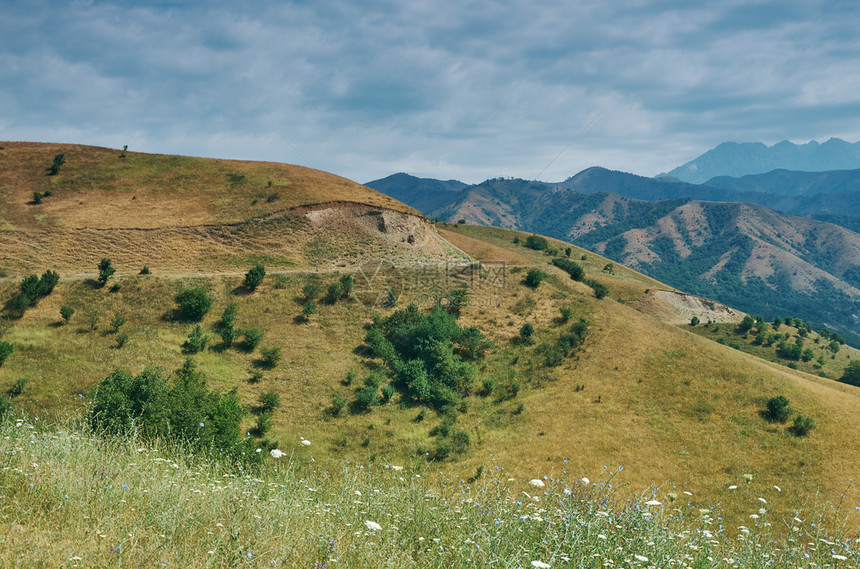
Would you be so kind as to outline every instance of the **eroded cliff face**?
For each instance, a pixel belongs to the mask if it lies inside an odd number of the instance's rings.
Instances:
[[[433,224],[424,217],[403,212],[357,203],[334,202],[304,207],[294,210],[294,214],[300,213],[309,221],[313,231],[335,248],[341,248],[351,244],[364,246],[358,251],[354,249],[338,262],[370,258],[376,255],[396,263],[425,262],[472,262],[471,258],[440,236]]]

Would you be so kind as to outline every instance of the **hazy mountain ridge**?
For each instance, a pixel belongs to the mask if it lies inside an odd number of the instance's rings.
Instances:
[[[857,316],[860,312],[860,235],[838,226],[781,213],[761,205],[737,202],[693,200],[686,196],[670,200],[638,199],[599,189],[618,189],[633,195],[654,196],[663,186],[672,190],[672,195],[683,196],[689,190],[711,195],[722,190],[696,185],[660,181],[592,167],[558,185],[514,179],[493,179],[464,190],[451,203],[428,214],[439,219],[515,228],[567,240],[637,269],[675,287],[724,302],[747,312],[764,312],[767,307],[777,313],[799,315],[818,324],[837,328],[849,335],[860,333]]]
[[[836,138],[832,138],[820,144],[816,140],[805,144],[795,144],[788,141],[783,141],[769,147],[762,142],[743,143],[725,142],[679,167],[657,177],[668,176],[686,182],[701,184],[715,177],[722,176],[740,177],[745,175],[765,173],[778,169],[809,171],[847,170],[860,168],[860,142],[852,143]]]
[[[420,178],[404,173],[397,173],[384,178],[368,182],[364,185],[406,204],[422,212],[430,211],[439,207],[450,200],[459,192],[468,187],[469,185],[454,179],[445,181],[427,178]]]

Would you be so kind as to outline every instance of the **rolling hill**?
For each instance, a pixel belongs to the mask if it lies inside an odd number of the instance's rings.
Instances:
[[[757,492],[778,484],[784,491],[770,498],[772,515],[789,514],[817,491],[825,499],[837,501],[859,466],[860,444],[852,434],[860,427],[860,390],[834,380],[858,351],[844,347],[832,355],[807,335],[816,357],[828,357],[819,368],[814,360],[798,362],[796,371],[691,333],[682,323],[691,314],[732,329],[741,315],[736,310],[684,295],[636,270],[557,239],[548,239],[548,248],[579,264],[587,278],[604,285],[609,297],[599,298],[590,284],[574,280],[551,262],[548,252],[523,247],[528,234],[500,228],[442,223],[437,230],[407,207],[343,181],[346,212],[334,208],[325,186],[339,179],[312,172],[318,182],[302,182],[302,170],[259,163],[194,160],[200,170],[224,168],[205,183],[187,183],[174,202],[198,204],[187,220],[175,213],[165,226],[138,228],[129,201],[171,191],[172,157],[158,158],[131,193],[118,186],[63,187],[57,180],[73,175],[73,151],[43,204],[26,204],[32,185],[43,182],[41,171],[60,147],[41,148],[39,159],[17,159],[40,166],[25,192],[21,187],[31,174],[5,168],[3,189],[13,202],[4,236],[24,243],[42,234],[39,250],[6,257],[0,299],[14,298],[26,273],[57,268],[60,284],[20,317],[5,310],[0,321],[1,340],[15,347],[0,369],[0,391],[14,391],[22,377],[26,383],[13,400],[16,409],[56,421],[87,416],[95,385],[118,368],[132,374],[181,368],[189,355],[182,346],[198,324],[177,317],[177,294],[191,287],[202,287],[212,299],[212,307],[199,324],[210,346],[190,356],[209,383],[226,394],[232,389],[245,407],[257,414],[246,416],[242,432],[252,432],[264,393],[276,393],[281,403],[265,436],[252,441],[263,447],[274,443],[315,467],[341,470],[343,463],[406,464],[417,472],[432,469],[463,478],[477,474],[505,480],[549,476],[562,472],[596,478],[608,467],[624,493],[669,485],[691,492],[690,504],[719,505],[726,520],[746,520]],[[438,349],[432,341],[402,345],[398,323],[414,322],[421,333],[436,332],[421,327],[435,305],[455,315],[463,340],[486,338],[491,344],[464,344],[443,353],[439,369],[461,371],[468,379],[443,393],[446,405],[410,396],[371,330],[390,326],[401,349]],[[146,257],[118,266],[119,272],[102,288],[93,279],[96,258],[131,256],[128,248],[147,247],[146,238],[101,240],[102,231],[135,229],[197,228],[175,233],[171,247],[149,247]],[[263,363],[260,350],[217,341],[225,313],[232,311],[237,329],[257,328],[264,338],[259,347],[280,349],[281,358],[273,367]],[[788,425],[761,417],[766,400],[777,395],[787,396],[796,412],[813,418],[817,427],[807,436],[792,436]],[[57,207],[60,200],[88,202],[90,191],[104,209],[124,216],[87,228],[80,207]],[[592,195],[607,211],[626,209],[661,219],[668,216],[628,197]],[[306,183],[302,197],[281,192],[284,203],[251,204],[259,192],[265,198],[269,180],[286,187]],[[258,223],[259,231],[221,238],[219,251],[200,223],[239,228]],[[269,274],[254,292],[242,286],[242,274],[256,262],[264,262]],[[265,180],[259,188],[232,188],[225,173],[241,169],[247,179]],[[325,295],[345,274],[356,277],[353,295]],[[543,208],[547,198],[535,187],[533,193],[519,192],[521,205]],[[81,149],[98,155],[91,168],[123,160],[116,151]],[[283,205],[298,219],[272,229],[256,219],[285,217]],[[535,268],[547,274],[537,287],[527,286],[527,272]],[[376,398],[364,408],[351,403],[371,387]],[[271,251],[283,242],[298,243],[285,251],[280,264]],[[749,490],[733,493],[725,489],[753,476]],[[228,197],[236,207],[229,215],[214,204]],[[40,206],[56,201],[50,217],[38,218]],[[317,313],[302,311],[309,297],[317,298]],[[848,504],[860,503],[854,487],[845,492]],[[67,324],[60,318],[60,307],[74,307]],[[417,226],[405,226],[407,218],[427,232],[419,245]],[[145,260],[152,274],[138,275],[138,264]],[[82,180],[90,175],[80,166],[73,179]],[[453,321],[435,313],[449,332]],[[801,330],[781,328],[793,340]],[[737,227],[755,218],[735,218]],[[360,233],[368,244],[350,241]]]

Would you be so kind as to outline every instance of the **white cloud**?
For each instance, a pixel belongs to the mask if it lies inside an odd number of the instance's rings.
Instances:
[[[59,7],[34,4],[10,8],[0,23],[0,35],[7,39],[0,54],[0,138],[79,142],[196,155],[304,162],[266,123],[264,117],[314,166],[363,182],[402,170],[418,175],[476,181],[495,176],[535,176],[596,116],[600,116],[541,176],[558,181],[588,166],[599,165],[649,175],[673,168],[722,141],[860,137],[860,127],[850,126],[860,106],[860,41],[856,37],[858,10],[837,2],[726,2],[710,6],[653,0],[542,5],[522,0],[507,2],[377,2],[356,4],[348,1],[158,4],[81,2]]]

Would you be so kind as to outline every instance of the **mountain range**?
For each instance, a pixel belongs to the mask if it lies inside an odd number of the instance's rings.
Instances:
[[[759,142],[742,143],[726,142],[721,144],[698,157],[658,177],[666,176],[693,183],[704,183],[717,176],[726,176],[739,177],[751,174],[765,173],[777,169],[785,169],[797,171],[821,171],[855,169],[860,168],[860,143],[850,143],[837,138],[832,138],[820,144],[815,140],[805,144],[795,144],[785,140],[772,146]]]
[[[567,240],[635,268],[672,286],[720,301],[751,313],[795,314],[820,326],[833,327],[860,345],[860,234],[860,170],[817,172],[774,171],[737,178],[723,176],[709,179],[709,184],[694,184],[667,177],[649,178],[593,166],[558,184],[498,177],[457,191],[436,192],[426,203],[442,205],[420,211],[433,218],[524,230]],[[366,184],[414,207],[408,194],[388,178]],[[845,147],[834,141],[814,147]],[[432,187],[429,180],[423,179],[422,187]]]

